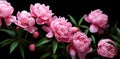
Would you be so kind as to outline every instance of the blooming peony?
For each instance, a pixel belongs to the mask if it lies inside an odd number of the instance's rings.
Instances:
[[[55,15],[55,17],[53,17],[49,24],[46,24],[49,26],[43,26],[43,30],[47,32],[49,32],[45,35],[49,38],[52,38],[54,35],[55,37],[56,38],[58,42],[70,42],[71,38],[73,34],[74,33],[78,31],[78,28],[76,27],[72,27],[72,25],[69,21],[68,23],[67,20],[63,17],[59,17],[58,19]]]
[[[38,18],[36,20],[37,24],[44,24],[46,20],[47,20],[52,17],[53,14],[51,10],[49,10],[49,6],[45,6],[43,3],[42,5],[38,3],[34,4],[36,5],[31,5],[30,7],[30,11],[32,15],[33,16]]]
[[[98,54],[104,57],[111,58],[113,58],[117,53],[117,48],[114,46],[115,44],[116,43],[109,39],[104,39],[99,41],[97,50]]]
[[[11,5],[9,5],[11,4],[6,1],[0,1],[0,18],[3,17],[4,18],[9,16],[13,13],[14,9]]]
[[[10,5],[11,4],[6,1],[1,0],[0,3],[0,26],[2,26],[2,18],[4,18],[4,20],[8,27],[9,26],[10,26],[13,21],[13,19],[16,19],[14,15],[13,17],[12,14],[14,10],[14,8]]]
[[[58,42],[70,42],[71,39],[74,32],[76,32],[78,29],[74,27],[71,26],[73,25],[69,22],[67,22],[67,21],[64,17],[56,18],[58,17],[54,18],[54,21],[53,19],[50,25],[51,28]]]
[[[87,37],[85,33],[79,32],[78,32],[74,34],[73,39],[72,41],[73,45],[78,52],[87,52],[91,49],[90,48],[91,39]]]
[[[90,48],[91,39],[86,36],[86,34],[79,31],[75,33],[72,40],[72,43],[77,52],[80,59],[84,59],[87,53],[91,52],[92,50],[91,46]]]
[[[15,24],[21,27],[25,30],[26,30],[31,33],[35,32],[37,29],[34,25],[35,25],[35,20],[34,19],[29,12],[25,11],[20,12],[22,13],[18,12],[17,15],[18,20],[14,20]]]
[[[102,13],[103,12],[99,9],[93,11],[87,16],[86,14],[84,17],[85,21],[89,22],[90,23],[91,23],[90,29],[89,27],[90,32],[95,33],[96,32],[100,32],[101,34],[102,30],[103,29],[108,27],[107,22],[108,24],[108,16]]]
[[[85,55],[86,56],[88,52],[89,54],[92,50],[91,46],[90,48],[91,39],[86,36],[87,35],[79,31],[77,32],[73,35],[72,40],[70,45],[68,45],[67,50],[69,51],[72,58],[73,59],[75,59],[75,53],[77,53],[80,59],[85,59]]]

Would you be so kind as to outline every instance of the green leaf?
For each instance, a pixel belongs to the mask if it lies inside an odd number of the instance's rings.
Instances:
[[[118,37],[120,38],[120,29],[116,27],[114,28],[117,30],[115,30]]]
[[[118,42],[120,42],[120,38],[116,37],[118,36],[112,35],[110,36],[114,37],[112,38]]]
[[[79,21],[78,26],[80,26],[83,21],[83,16]]]
[[[52,57],[53,59],[57,59],[57,55],[55,54],[53,54]]]
[[[72,23],[77,26],[76,20],[70,15],[68,15]]]
[[[51,41],[51,39],[47,39],[46,36],[44,39],[43,37],[40,41],[39,40],[36,44],[37,47],[47,43]]]
[[[21,54],[23,58],[24,59],[25,59],[24,53],[24,49],[22,45],[19,45],[19,49]]]
[[[40,59],[44,59],[48,57],[50,54],[51,53],[47,53],[43,54],[41,57],[40,55]]]
[[[10,46],[10,52],[11,54],[18,45],[18,41],[14,41]]]
[[[58,47],[58,42],[54,40],[53,39],[52,45],[52,49],[54,54],[55,54]]]
[[[116,28],[118,33],[119,33],[120,36],[120,29],[118,28]]]
[[[115,45],[120,52],[120,44],[116,42],[115,41]]]
[[[91,37],[94,45],[95,44],[96,44],[95,38],[92,34]]]
[[[84,25],[80,25],[80,27],[84,28],[88,28],[88,26]]]
[[[17,33],[18,36],[20,37],[23,33],[23,29],[20,28]]]
[[[0,45],[5,44],[5,43],[10,41],[12,39],[7,39],[3,40],[1,43],[0,41]]]
[[[87,35],[89,31],[88,27],[87,29],[84,30],[86,31],[84,31],[86,35]]]
[[[97,57],[93,58],[96,59],[100,59]]]
[[[6,32],[8,34],[13,37],[15,37],[15,32],[12,30],[4,29],[0,29],[0,31]]]
[[[9,39],[9,40],[5,42],[5,43],[0,46],[3,47],[9,44],[14,41],[16,40],[13,39]]]

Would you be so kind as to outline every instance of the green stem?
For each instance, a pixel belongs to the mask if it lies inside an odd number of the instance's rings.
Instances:
[[[28,31],[25,36],[25,41],[27,39],[28,33]]]

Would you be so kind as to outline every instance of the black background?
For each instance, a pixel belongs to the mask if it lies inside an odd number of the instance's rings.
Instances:
[[[60,16],[68,18],[68,15],[72,15],[74,18],[78,20],[79,19],[85,14],[89,14],[90,12],[91,11],[97,9],[101,9],[103,12],[104,13],[108,15],[110,23],[114,24],[115,21],[120,19],[119,16],[120,12],[119,10],[120,6],[119,8],[119,3],[118,1],[108,0],[8,0],[12,5],[15,9],[14,14],[15,16],[17,12],[20,11],[25,10],[29,11],[30,4],[40,3],[42,4],[49,5],[51,10],[53,11],[54,15]]]
[[[51,10],[53,11],[54,15],[65,17],[69,19],[68,15],[72,15],[75,19],[79,20],[84,14],[88,14],[93,10],[97,9],[101,9],[103,12],[104,13],[108,15],[109,21],[110,26],[113,26],[117,20],[118,24],[120,19],[120,18],[119,1],[117,4],[117,1],[109,0],[8,0],[14,8],[14,12],[13,15],[17,15],[15,14],[19,11],[25,10],[29,11],[30,4],[40,3],[42,4],[49,5]],[[7,59],[5,58],[10,59],[22,59],[20,54],[19,51],[17,52],[18,49],[14,50],[16,51],[11,54],[9,54],[9,46],[6,47],[0,48],[0,59]],[[37,59],[38,57],[38,52],[33,52],[29,53],[24,53],[26,54],[26,58],[29,59]]]

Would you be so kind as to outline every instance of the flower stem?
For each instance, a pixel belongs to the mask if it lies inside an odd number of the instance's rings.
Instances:
[[[25,41],[27,39],[28,33],[28,31],[25,36]]]
[[[80,53],[82,52],[78,53],[79,58],[81,59],[85,59],[86,53]]]

